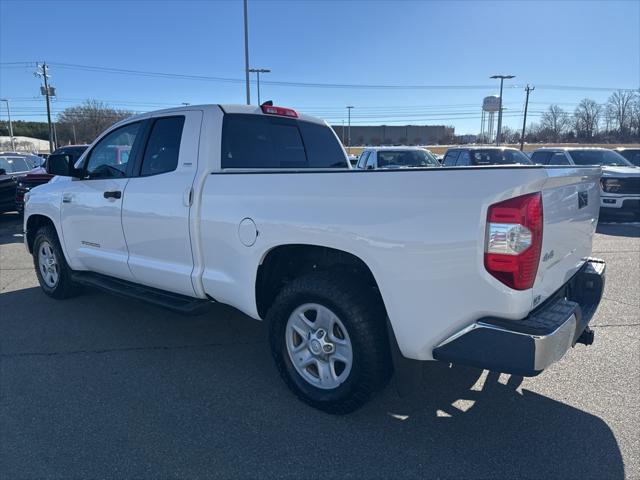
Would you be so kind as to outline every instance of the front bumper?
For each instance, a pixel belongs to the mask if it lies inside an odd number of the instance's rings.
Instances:
[[[523,320],[509,320],[497,318],[484,318],[456,333],[436,347],[433,352],[433,357],[438,360],[456,364],[472,366],[499,372],[528,376],[534,376],[562,358],[566,351],[578,342],[590,344],[593,337],[588,325],[596,310],[603,293],[605,277],[605,261],[596,259],[588,259],[581,269],[555,294]]]
[[[636,195],[628,196],[621,195],[613,196],[607,196],[605,193],[601,194],[600,206],[604,209],[614,209],[617,211],[623,211],[640,212],[640,196]]]

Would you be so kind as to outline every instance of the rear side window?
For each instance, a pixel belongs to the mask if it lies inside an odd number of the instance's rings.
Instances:
[[[147,142],[143,159],[142,166],[141,175],[146,176],[159,174],[174,171],[177,167],[181,140],[184,123],[184,116],[171,117],[161,118],[155,120]]]
[[[224,116],[222,138],[222,168],[319,168],[340,167],[347,168],[347,161],[332,131],[325,126],[284,118],[260,115],[228,114]]]
[[[459,152],[457,151],[448,151],[444,159],[443,164],[445,166],[455,166]]]
[[[347,167],[344,153],[332,129],[324,125],[308,122],[301,122],[297,122],[302,134],[309,168],[343,168]]]

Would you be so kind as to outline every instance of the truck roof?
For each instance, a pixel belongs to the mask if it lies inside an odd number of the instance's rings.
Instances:
[[[397,150],[401,151],[412,150],[428,150],[427,148],[416,146],[375,146],[371,147],[366,147],[362,150],[386,151],[385,150],[393,151]]]
[[[519,151],[519,149],[512,147],[507,147],[491,145],[462,145],[456,146],[448,147],[448,150],[456,150],[460,149],[469,150],[515,150]]]
[[[176,113],[181,111],[198,110],[220,109],[225,113],[253,114],[256,115],[268,115],[263,112],[260,106],[256,105],[224,104],[201,104],[197,105],[178,106],[166,109],[151,111],[129,117],[122,122],[127,122],[136,119],[143,119],[156,114],[172,113]],[[294,109],[296,112],[299,120],[326,125],[325,121],[316,117],[304,114]]]

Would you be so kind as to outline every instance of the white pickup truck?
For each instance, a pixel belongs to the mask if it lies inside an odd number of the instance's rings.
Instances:
[[[143,299],[180,311],[197,311],[214,301],[231,305],[253,318],[267,320],[273,357],[284,380],[297,396],[314,407],[337,414],[355,410],[388,381],[394,368],[402,359],[437,360],[522,375],[537,375],[577,343],[591,344],[593,333],[587,326],[602,296],[605,263],[589,258],[598,217],[600,168],[523,166],[363,170],[351,169],[337,137],[326,123],[286,108],[270,106],[205,105],[183,107],[140,115],[116,124],[99,137],[74,164],[60,157],[48,167],[57,177],[27,194],[24,219],[25,245],[32,254],[40,285],[47,295],[60,299],[73,296],[83,284]]]

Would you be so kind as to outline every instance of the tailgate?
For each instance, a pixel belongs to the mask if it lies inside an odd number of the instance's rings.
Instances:
[[[533,289],[533,307],[537,306],[561,287],[573,276],[591,254],[593,236],[597,225],[600,201],[600,188],[599,181],[602,170],[598,167],[579,167],[557,168],[546,168],[548,177],[542,190],[544,223],[542,248],[539,266]]]

